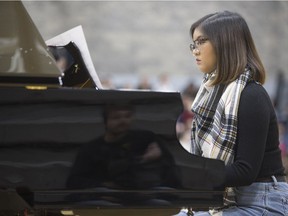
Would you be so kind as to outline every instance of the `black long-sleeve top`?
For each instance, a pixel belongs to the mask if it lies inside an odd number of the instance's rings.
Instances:
[[[238,132],[236,144],[236,153],[234,163],[226,167],[226,175],[225,186],[239,186],[248,185],[254,182],[258,178],[268,177],[272,175],[284,175],[284,170],[281,158],[281,152],[279,148],[279,140],[277,119],[274,108],[269,96],[263,86],[251,81],[242,92],[239,105],[238,116]]]

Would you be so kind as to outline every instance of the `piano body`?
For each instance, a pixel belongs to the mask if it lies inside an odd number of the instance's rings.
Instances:
[[[53,56],[49,51],[21,2],[0,2],[0,16],[6,13],[6,19],[19,20],[21,15],[20,30],[12,37],[15,32],[7,31],[5,36],[0,36],[0,77],[0,215],[63,215],[63,210],[89,210],[91,215],[96,215],[99,209],[158,209],[180,208],[186,206],[196,209],[206,209],[223,205],[223,188],[220,186],[224,177],[224,164],[221,160],[208,159],[189,154],[179,143],[176,132],[176,122],[183,109],[180,93],[172,92],[98,90],[94,81],[88,87],[82,85],[85,80],[71,86],[60,81],[64,76],[57,67]],[[98,141],[102,139],[108,129],[107,110],[112,108],[112,114],[117,113],[119,107],[123,112],[123,107],[130,110],[129,122],[118,124],[118,128],[130,136],[120,145],[109,145],[109,148]],[[151,146],[156,147],[156,157],[148,162],[143,161],[143,154],[147,153]],[[1,29],[11,29],[5,21],[1,18]],[[29,37],[24,38],[23,25],[30,30]],[[122,117],[115,115],[114,123]],[[20,44],[24,44],[30,48],[21,47]],[[86,162],[81,163],[81,157]]]

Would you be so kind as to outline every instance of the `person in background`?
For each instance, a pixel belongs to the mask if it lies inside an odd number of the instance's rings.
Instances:
[[[190,31],[193,42],[190,47],[198,67],[204,74],[203,81],[192,105],[193,119],[191,133],[191,153],[205,157],[223,160],[225,164],[225,180],[222,185],[233,192],[233,202],[226,199],[222,208],[195,212],[182,209],[177,215],[194,215],[198,216],[213,215],[231,216],[288,215],[288,186],[284,174],[284,170],[281,159],[281,152],[279,148],[279,135],[277,118],[269,96],[263,86],[265,79],[265,70],[258,54],[248,26],[242,16],[233,12],[225,11],[207,15],[192,24]]]
[[[143,75],[143,76],[140,77],[139,82],[137,86],[137,89],[142,90],[151,90],[152,88],[152,86],[148,76]]]
[[[169,74],[165,73],[162,73],[158,75],[157,83],[155,85],[153,89],[153,90],[163,92],[171,92],[176,91],[172,83],[171,83]]]
[[[177,179],[173,173],[173,163],[172,158],[161,144],[157,141],[157,137],[153,132],[145,130],[137,130],[132,128],[134,109],[132,105],[128,104],[108,104],[103,109],[103,119],[105,127],[105,133],[91,142],[84,144],[80,149],[75,161],[69,177],[67,181],[67,187],[74,189],[105,187],[116,189],[150,189],[154,187],[162,187],[160,186],[174,187]]]

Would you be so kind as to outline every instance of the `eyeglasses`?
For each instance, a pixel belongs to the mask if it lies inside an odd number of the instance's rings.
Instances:
[[[197,49],[198,51],[201,46],[202,45],[207,41],[210,39],[206,38],[198,38],[197,40],[193,41],[194,42],[190,44],[190,49],[192,53],[195,49]]]

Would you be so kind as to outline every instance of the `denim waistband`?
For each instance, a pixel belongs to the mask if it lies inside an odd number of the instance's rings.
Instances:
[[[275,176],[271,176],[272,181],[270,182],[255,182],[248,186],[243,186],[234,188],[239,192],[250,193],[256,192],[259,193],[264,193],[275,190],[286,192],[288,193],[288,183],[286,182],[281,181],[277,181],[277,179]]]
[[[276,182],[274,181],[281,182],[286,182],[286,176],[272,176],[268,177],[264,177],[258,178],[254,181],[257,182]]]

